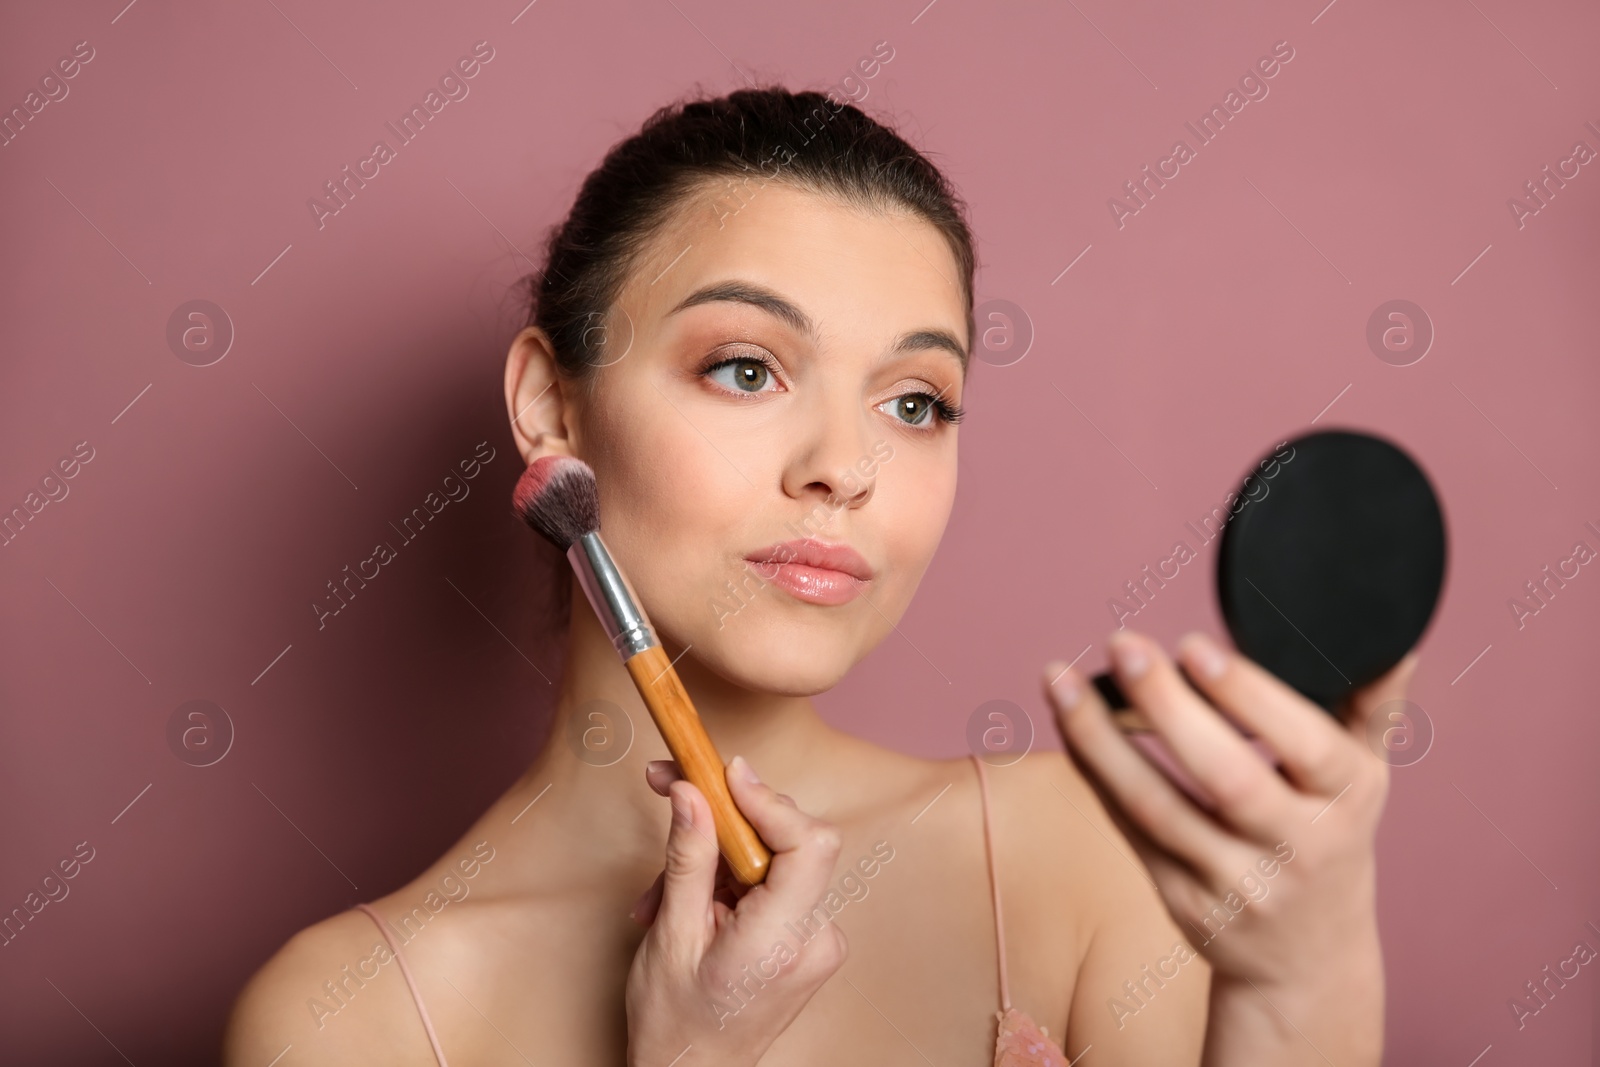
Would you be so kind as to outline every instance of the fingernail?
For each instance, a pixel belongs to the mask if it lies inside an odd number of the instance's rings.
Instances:
[[[1058,660],[1046,664],[1046,677],[1050,680],[1048,684],[1061,706],[1069,710],[1077,705],[1082,695],[1082,690],[1074,673],[1066,663]]]
[[[1190,632],[1179,641],[1180,651],[1186,666],[1199,676],[1208,679],[1215,679],[1221,676],[1226,667],[1226,660],[1220,648],[1207,636],[1198,632]]]
[[[761,781],[753,769],[741,755],[734,755],[732,765],[736,772],[748,782],[757,784]]]
[[[1149,661],[1141,640],[1128,631],[1113,631],[1108,639],[1108,643],[1113,661],[1118,673],[1128,680],[1136,680],[1144,674],[1149,665]]]

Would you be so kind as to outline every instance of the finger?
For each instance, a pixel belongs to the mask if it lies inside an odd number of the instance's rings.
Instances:
[[[782,921],[807,912],[823,894],[840,849],[840,834],[834,826],[811,816],[784,800],[767,784],[744,777],[749,764],[737,755],[728,770],[727,778],[732,798],[773,853],[767,877],[740,900],[740,909],[759,921],[776,914]]]
[[[1062,672],[1048,691],[1055,708],[1057,724],[1070,755],[1095,787],[1106,809],[1145,833],[1156,846],[1182,861],[1208,881],[1219,869],[1231,869],[1245,848],[1177,789],[1113,724],[1108,708],[1098,691],[1072,668]]]
[[[675,760],[653,760],[647,762],[645,771],[647,783],[658,795],[667,796],[671,782],[681,779],[683,776]]]
[[[1290,786],[1207,700],[1184,680],[1159,644],[1127,629],[1112,632],[1109,643],[1117,681],[1131,703],[1141,710],[1185,773],[1196,783],[1224,822],[1257,841],[1281,839],[1283,825],[1295,800]]]
[[[1219,645],[1201,633],[1190,633],[1179,640],[1180,657],[1196,686],[1231,719],[1266,744],[1278,759],[1290,782],[1299,788],[1325,797],[1341,791],[1354,777],[1354,754],[1347,730],[1295,690],[1246,657]]]
[[[661,898],[655,924],[657,929],[665,929],[668,936],[681,939],[697,960],[710,938],[708,919],[719,853],[714,840],[715,826],[709,803],[692,783],[684,780],[671,784],[669,795],[674,811],[666,847],[666,859]]]
[[[1203,903],[1224,894],[1228,886],[1217,886],[1206,874],[1196,871],[1182,860],[1161,848],[1140,828],[1131,824],[1122,813],[1113,808],[1106,809],[1148,873],[1144,876],[1155,888],[1169,914],[1187,939],[1191,930],[1200,938],[1190,943],[1197,946],[1206,939],[1206,935],[1195,927],[1190,916],[1200,914],[1207,910]],[[1108,802],[1103,787],[1092,779],[1088,778],[1103,806]]]
[[[1371,720],[1379,707],[1391,701],[1405,700],[1419,662],[1418,652],[1412,651],[1382,676],[1351,694],[1341,708],[1341,718],[1351,733],[1359,737],[1365,737]]]
[[[1140,871],[1139,864],[1120,844],[1108,836],[1103,839],[1146,881],[1159,885],[1164,877],[1183,877],[1195,882],[1198,875],[1185,861],[1154,843],[1146,832],[1131,822],[1109,794],[1094,772],[1069,746],[1066,755],[1095,796],[1100,810],[1127,843],[1145,869]],[[1068,797],[1075,810],[1099,832],[1100,826],[1091,815]]]
[[[649,927],[654,920],[658,911],[661,898],[665,874],[664,870],[656,876],[651,885],[639,896],[629,917],[642,926]]]
[[[1196,926],[1193,917],[1207,912],[1210,902],[1232,887],[1217,883],[1214,875],[1196,870],[1182,859],[1156,844],[1144,830],[1130,822],[1091,771],[1087,770],[1069,749],[1068,755],[1094,794],[1104,812],[1137,857],[1137,862],[1128,856],[1122,847],[1108,837],[1107,841],[1145,882],[1153,886],[1173,920],[1188,938],[1188,930],[1198,935],[1191,943],[1198,946],[1206,940],[1206,934]],[[1079,811],[1087,819],[1089,814]]]

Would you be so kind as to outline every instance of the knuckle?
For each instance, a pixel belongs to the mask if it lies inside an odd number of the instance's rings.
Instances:
[[[666,854],[664,867],[666,875],[663,887],[663,899],[673,893],[673,887],[677,881],[691,873],[695,868],[695,864],[690,856],[678,849],[669,848]]]
[[[1151,800],[1146,797],[1121,797],[1117,802],[1127,820],[1137,826],[1148,825],[1158,820],[1159,817]],[[1115,814],[1111,804],[1106,803],[1108,814]]]
[[[848,941],[840,927],[835,923],[830,923],[829,928],[827,961],[830,971],[836,970],[847,960],[849,953]]]
[[[804,946],[797,963],[804,974],[812,980],[820,980],[835,972],[844,962],[848,953],[847,945],[836,923],[829,922],[822,933]]]
[[[1158,791],[1138,793],[1122,799],[1121,803],[1134,823],[1143,826],[1158,825],[1169,821],[1173,813],[1173,802]]]
[[[1252,808],[1260,794],[1261,780],[1257,775],[1226,775],[1212,782],[1207,783],[1206,787],[1219,807],[1225,811],[1234,812]]]
[[[808,842],[812,849],[823,855],[831,857],[837,856],[842,847],[842,840],[840,832],[834,825],[824,822],[818,822],[810,830],[808,836]]]
[[[1332,768],[1335,762],[1335,754],[1331,745],[1325,742],[1315,742],[1307,748],[1306,762],[1315,771],[1326,771]]]
[[[670,885],[674,877],[681,876],[697,868],[700,861],[700,842],[695,834],[681,834],[669,839],[665,852],[665,868],[667,876],[665,888]]]

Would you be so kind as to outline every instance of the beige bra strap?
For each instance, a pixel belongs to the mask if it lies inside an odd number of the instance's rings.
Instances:
[[[392,935],[387,923],[375,910],[365,903],[358,903],[355,907],[364,912],[375,922],[398,962],[405,981],[411,993],[439,1067],[447,1067],[447,1062],[411,971],[402,954],[399,945]]]
[[[989,872],[994,912],[997,946],[1000,998],[1002,1011],[1009,1010],[1011,1006],[1008,985],[1005,942],[1000,889],[994,857],[992,822],[984,761],[976,754],[971,755],[978,774],[983,811],[985,848]]]

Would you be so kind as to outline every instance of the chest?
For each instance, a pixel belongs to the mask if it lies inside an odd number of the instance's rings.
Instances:
[[[845,843],[829,892],[821,903],[848,938],[850,956],[764,1056],[763,1067],[865,1062],[888,1064],[987,1064],[992,1060],[999,986],[993,906],[983,852],[904,834],[899,841],[876,834],[852,835]],[[629,968],[643,932],[625,917],[632,898],[588,894],[549,901],[463,935],[456,959],[434,959],[419,967],[417,979],[447,1055],[477,1064],[540,1062],[624,1063],[627,1025],[622,1001]],[[1077,955],[1065,913],[1059,923],[1032,919],[1020,888],[1004,895],[1011,999],[1057,1035],[1064,1031]],[[736,1026],[745,1000],[761,995],[760,981],[751,981],[744,992],[724,997],[726,1025]]]

